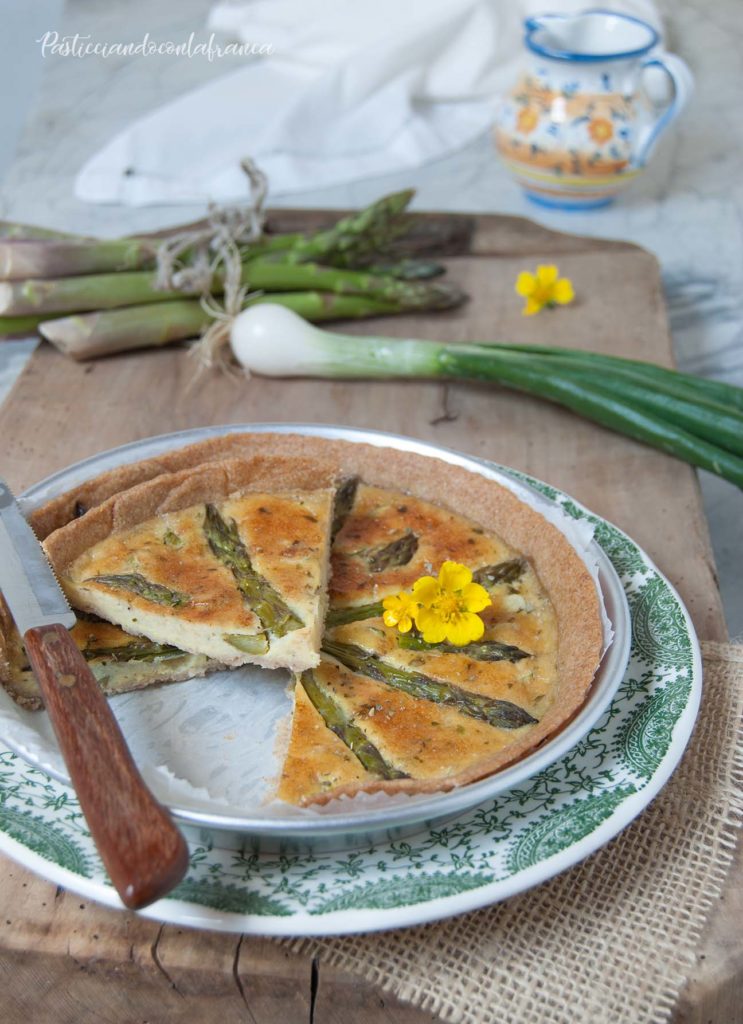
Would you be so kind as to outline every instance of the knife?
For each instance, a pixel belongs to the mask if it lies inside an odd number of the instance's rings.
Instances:
[[[188,848],[169,813],[150,793],[132,758],[123,735],[107,701],[68,630],[76,620],[42,548],[6,483],[0,478],[0,588],[20,632],[80,805],[108,874],[125,906],[137,910],[162,897],[182,879],[188,867]]]

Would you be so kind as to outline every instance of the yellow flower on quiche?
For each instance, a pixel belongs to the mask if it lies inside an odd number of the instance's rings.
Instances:
[[[385,598],[383,602],[383,620],[386,626],[392,628],[396,627],[400,633],[408,633],[413,627],[416,614],[418,610],[417,603],[411,595],[404,591],[396,595]]]
[[[458,647],[480,639],[484,632],[484,622],[478,614],[492,603],[488,592],[479,584],[472,582],[472,571],[465,566],[452,561],[444,561],[437,577],[425,576],[416,581],[412,589],[412,597],[419,606],[414,620],[426,643],[438,643],[446,641]]]

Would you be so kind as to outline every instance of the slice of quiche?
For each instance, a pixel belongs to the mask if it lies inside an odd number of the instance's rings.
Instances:
[[[104,693],[111,696],[161,683],[174,682],[202,676],[225,666],[202,655],[194,655],[168,645],[155,643],[142,636],[134,636],[113,625],[95,617],[78,613],[78,620],[70,632]],[[28,661],[22,640],[0,595],[0,682],[15,701],[28,710],[42,709],[41,691]]]
[[[558,674],[558,633],[556,613],[532,565],[497,536],[458,514],[400,491],[361,484],[341,490],[342,524],[339,516],[332,555],[332,581],[321,665],[302,674],[296,682],[296,708],[278,796],[293,803],[311,803],[361,791],[422,791],[449,788],[487,775],[526,754],[574,710],[575,696]],[[436,573],[446,559],[466,565],[491,597],[492,604],[482,613],[486,631],[480,640],[462,647],[427,643],[413,630],[405,635],[383,623],[382,599],[410,588],[419,577]]]
[[[73,607],[98,616],[148,640],[231,666],[248,663],[301,670],[317,665],[324,612],[333,494],[326,471],[308,459],[227,460],[157,477],[114,496],[47,537],[44,546]]]

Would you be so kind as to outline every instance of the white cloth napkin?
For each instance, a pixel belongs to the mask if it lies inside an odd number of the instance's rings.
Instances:
[[[529,13],[582,10],[588,0],[409,0],[254,0],[248,3],[215,5],[210,14],[209,28],[224,34],[220,39],[272,44],[273,55],[257,58],[141,118],[119,134],[85,164],[76,178],[75,193],[85,201],[136,205],[236,200],[247,196],[247,182],[238,163],[250,155],[268,175],[272,197],[415,167],[460,148],[490,127],[496,95],[509,84],[522,57],[523,18]],[[659,26],[659,18],[652,0],[616,0],[611,6]]]

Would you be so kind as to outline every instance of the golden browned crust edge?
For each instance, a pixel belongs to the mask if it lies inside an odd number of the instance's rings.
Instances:
[[[249,459],[225,459],[171,473],[162,474],[114,495],[79,518],[73,520],[46,537],[44,547],[57,572],[62,573],[84,552],[112,534],[121,532],[158,515],[182,510],[199,504],[224,500],[229,496],[250,491],[287,492],[293,493],[331,487],[333,482],[333,465],[316,459],[255,456]]]
[[[414,792],[439,791],[479,779],[523,757],[569,721],[584,701],[598,667],[602,643],[602,626],[598,594],[593,580],[582,560],[559,530],[503,486],[476,473],[432,457],[372,445],[292,434],[234,434],[212,438],[137,464],[119,467],[39,508],[32,525],[42,531],[47,523],[66,521],[74,515],[75,502],[92,505],[141,480],[152,480],[156,475],[231,457],[279,456],[318,461],[336,479],[357,474],[368,484],[403,490],[447,508],[500,535],[512,547],[530,559],[555,609],[558,623],[558,686],[555,702],[539,724],[506,751],[444,782],[427,783],[420,780],[373,781],[361,788],[365,791]],[[342,787],[314,802],[324,802],[347,791]]]

